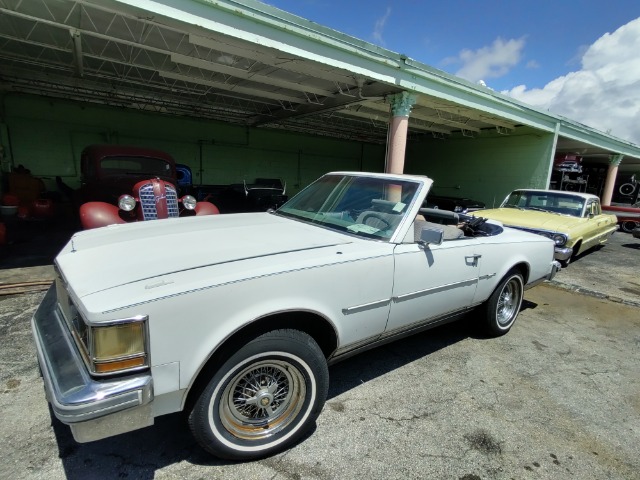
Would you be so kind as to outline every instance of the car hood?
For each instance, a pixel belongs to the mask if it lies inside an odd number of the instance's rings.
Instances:
[[[71,285],[76,295],[80,297],[121,285],[196,268],[231,263],[254,258],[258,258],[351,243],[355,240],[346,235],[267,213],[245,213],[138,222],[134,224],[116,225],[80,232],[74,235],[56,258],[56,264],[65,280]]]
[[[479,210],[474,212],[474,215],[497,220],[508,226],[520,227],[532,229],[541,229],[550,231],[565,232],[573,226],[580,222],[581,218],[547,212],[543,212],[531,210],[522,210],[514,208],[498,208],[496,209]]]

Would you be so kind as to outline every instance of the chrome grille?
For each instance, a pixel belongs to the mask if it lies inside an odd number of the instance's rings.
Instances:
[[[178,217],[179,215],[178,199],[176,189],[169,185],[166,185],[166,198],[168,215],[171,219],[171,217]]]
[[[153,192],[153,184],[149,183],[142,186],[139,191],[139,198],[143,216],[143,220],[152,220],[157,219],[157,212],[156,205],[155,196]]]
[[[158,218],[156,197],[155,197],[152,183],[149,183],[142,186],[139,191],[139,199],[143,217],[144,220],[153,220]],[[166,201],[167,205],[168,217],[178,217],[179,213],[177,193],[174,187],[165,184],[166,186],[165,197],[157,199],[157,201]]]

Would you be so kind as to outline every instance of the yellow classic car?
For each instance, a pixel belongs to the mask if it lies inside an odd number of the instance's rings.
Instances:
[[[555,240],[555,259],[560,261],[566,267],[575,256],[599,245],[603,245],[617,229],[617,219],[615,215],[603,214],[599,199],[596,195],[564,191],[529,189],[518,189],[509,194],[499,208],[475,211],[474,215],[499,221],[506,226],[539,234]]]

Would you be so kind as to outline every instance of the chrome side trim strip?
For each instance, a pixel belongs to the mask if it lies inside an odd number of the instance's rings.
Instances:
[[[472,279],[465,280],[444,285],[427,289],[417,291],[392,297],[393,302],[399,302],[415,298],[420,296],[427,295],[434,293],[437,293],[463,286],[470,286],[476,284],[478,281],[477,277]]]
[[[484,280],[489,279],[497,275],[495,274],[497,273],[493,273],[489,274],[483,275],[479,277],[479,280]]]
[[[344,315],[352,314],[355,313],[380,307],[388,306],[391,300],[392,299],[381,300],[372,302],[365,304],[349,307],[343,308],[342,311]]]
[[[294,272],[311,270],[331,266],[358,262],[391,256],[393,254],[389,254],[379,255],[372,257],[349,260],[332,263],[299,268],[287,270],[266,274],[243,278],[222,283],[208,285],[161,296],[143,301],[130,304],[106,310],[100,313],[107,314],[153,302],[188,294],[245,282],[251,280],[259,278],[264,278]],[[292,250],[276,254],[294,252],[319,249],[321,248],[339,246],[343,244],[330,245],[303,249]],[[130,284],[147,281],[151,279],[161,277],[159,276],[140,279],[129,283]],[[202,268],[234,262],[220,262],[222,263],[204,265],[195,268]],[[162,276],[167,276],[174,273],[180,273],[187,270],[178,270],[173,272],[170,272]],[[245,257],[236,261],[242,261],[259,257]]]

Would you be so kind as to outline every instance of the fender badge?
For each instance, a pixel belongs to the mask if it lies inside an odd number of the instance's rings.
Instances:
[[[151,289],[168,285],[169,285],[175,282],[171,281],[164,281],[164,280],[157,283],[145,285],[145,289]]]

